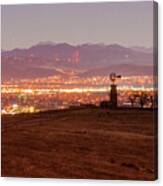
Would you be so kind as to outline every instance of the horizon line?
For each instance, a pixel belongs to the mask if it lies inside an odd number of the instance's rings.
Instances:
[[[116,42],[112,43],[96,42],[98,43],[92,42],[87,42],[75,44],[73,44],[69,42],[61,42],[45,41],[40,41],[35,44],[33,44],[27,47],[17,47],[9,49],[5,49],[1,48],[1,52],[7,52],[12,51],[17,49],[18,50],[27,50],[31,48],[32,47],[39,45],[41,46],[42,45],[48,45],[55,46],[61,44],[65,44],[75,47],[85,45],[101,45],[106,46],[115,45],[120,46],[126,48],[131,48],[136,47],[141,48],[152,49],[153,47],[154,46],[150,46],[136,45],[128,46],[121,44],[120,44]]]

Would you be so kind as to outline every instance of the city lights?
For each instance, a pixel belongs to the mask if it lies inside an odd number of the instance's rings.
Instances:
[[[7,81],[9,82],[3,82],[1,91],[2,93],[2,108],[1,113],[4,114],[30,113],[47,110],[61,109],[68,108],[71,106],[78,106],[82,104],[93,104],[98,106],[102,100],[109,100],[110,82],[109,76],[97,76],[81,78],[77,77],[73,75],[68,78],[63,78],[61,75],[43,78],[38,78],[31,80],[26,79]],[[137,93],[146,92],[149,94],[153,94],[153,78],[149,76],[122,76],[122,78],[117,80],[118,88],[118,105],[130,105],[128,98],[130,94]]]

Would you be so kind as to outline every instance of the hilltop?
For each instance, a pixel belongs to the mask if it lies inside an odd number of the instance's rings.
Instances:
[[[2,116],[2,176],[31,177],[44,177],[67,178],[113,179],[122,179],[153,180],[157,178],[154,172],[156,170],[154,158],[155,159],[153,151],[157,148],[154,145],[154,133],[153,114],[151,110],[132,110],[132,109],[109,111],[96,108],[86,108],[84,109],[69,109],[61,111],[52,111],[33,114],[20,114],[13,116]]]

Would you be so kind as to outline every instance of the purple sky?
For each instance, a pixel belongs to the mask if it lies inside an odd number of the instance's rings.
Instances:
[[[41,41],[66,42],[71,44],[94,43],[103,43],[107,44],[116,43],[126,46],[142,46],[151,47],[153,42],[152,36],[153,34],[153,1],[146,1],[144,2],[119,2],[105,3],[61,4],[28,5],[5,5],[1,7],[2,23],[2,49],[25,48],[29,47]]]

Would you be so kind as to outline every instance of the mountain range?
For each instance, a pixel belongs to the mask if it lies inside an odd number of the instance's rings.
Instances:
[[[76,75],[80,77],[86,77],[98,75],[103,76],[108,74],[113,71],[119,73],[123,75],[152,75],[153,71],[153,53],[151,48],[147,49],[143,47],[126,47],[116,44],[107,45],[101,44],[88,44],[76,45],[76,46],[65,43],[61,43],[57,44],[50,42],[42,42],[27,49],[15,49],[8,51],[2,51],[2,57],[1,59],[2,63],[1,67],[2,71],[2,81],[13,79],[31,79],[40,77],[44,77],[56,75]]]

